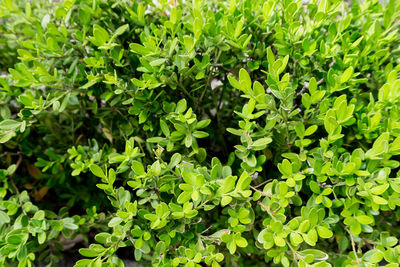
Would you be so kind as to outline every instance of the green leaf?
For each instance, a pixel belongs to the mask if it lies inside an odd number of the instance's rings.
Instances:
[[[15,121],[16,120],[7,119],[0,122],[0,130],[13,130],[21,125],[21,122]]]
[[[228,79],[230,84],[235,88],[237,89],[241,89],[239,81],[236,80],[232,75],[228,75]]]
[[[251,178],[246,171],[244,171],[239,178],[239,179],[236,186],[236,190],[244,190],[248,189],[248,185],[249,186],[251,182]]]
[[[244,68],[240,69],[239,73],[240,89],[245,92],[249,92],[247,91],[251,90],[251,81],[250,77],[248,73]]]
[[[153,50],[149,48],[139,44],[135,43],[131,43],[129,46],[132,52],[139,54],[143,56],[147,55],[152,54]]]
[[[93,260],[89,259],[82,259],[78,261],[77,261],[74,266],[75,267],[84,267],[89,266],[91,265]]]
[[[372,198],[375,203],[379,205],[384,205],[388,204],[387,200],[379,196],[373,195]]]
[[[133,161],[132,162],[132,169],[135,173],[136,175],[141,176],[145,174],[146,173],[144,169],[144,167],[141,162],[135,160]]]
[[[156,59],[150,62],[150,65],[153,67],[159,66],[165,63],[166,61],[166,59],[162,58],[158,59]]]
[[[91,258],[96,257],[100,254],[99,253],[91,249],[87,248],[81,248],[80,250],[79,248],[79,253],[84,256],[87,257]]]
[[[292,166],[290,162],[286,159],[285,159],[282,161],[283,162],[278,164],[278,168],[283,175],[288,177],[292,175]]]
[[[312,192],[317,193],[315,194],[320,194],[321,190],[321,189],[318,183],[314,181],[310,181],[309,185]]]
[[[209,119],[205,119],[207,120],[202,120],[198,122],[197,123],[195,128],[198,129],[202,129],[206,127],[210,124],[211,120]]]
[[[4,212],[0,210],[0,227],[5,224],[10,222],[10,218],[7,213]]]
[[[310,222],[309,220],[305,220],[301,222],[298,229],[299,229],[300,232],[304,233],[308,232],[310,226]]]
[[[111,219],[108,224],[109,227],[114,227],[118,225],[122,222],[122,219],[118,217],[115,217]]]
[[[39,244],[43,244],[46,240],[46,233],[44,232],[42,232],[38,234],[38,242]]]
[[[182,177],[185,182],[190,185],[193,185],[193,187],[196,183],[196,175],[194,173],[187,171],[184,169],[182,172]]]
[[[313,76],[309,81],[309,83],[308,88],[311,95],[312,95],[316,92],[317,88],[317,82],[315,78]]]
[[[218,193],[220,195],[225,194],[232,191],[235,188],[236,176],[227,176],[229,177],[225,178],[223,185],[219,188]]]
[[[224,206],[228,205],[232,200],[232,197],[228,196],[223,196],[221,200],[221,205]]]
[[[174,153],[176,154],[173,154],[170,160],[170,163],[168,164],[169,168],[175,167],[177,165],[181,162],[182,158],[182,156],[178,153]]]
[[[210,135],[206,132],[200,131],[195,131],[191,134],[196,138],[204,138],[209,136]]]
[[[160,122],[160,127],[163,133],[166,137],[169,137],[170,136],[170,132],[169,128],[167,124],[164,120],[161,119]]]
[[[146,141],[146,142],[153,143],[160,143],[166,139],[162,137],[150,137],[152,138],[148,138]]]
[[[275,56],[270,46],[269,48],[268,46],[267,51],[267,57],[268,63],[271,67],[274,64],[275,60]]]
[[[373,218],[369,217],[371,216],[364,215],[360,215],[355,217],[359,223],[366,225],[373,223]]]
[[[16,135],[14,131],[9,131],[5,133],[0,133],[0,143],[5,143],[7,142]]]
[[[353,67],[351,66],[347,68],[343,73],[340,79],[340,83],[342,84],[348,81],[351,77],[353,73]]]
[[[240,33],[241,34],[244,22],[245,22],[244,17],[242,17],[236,24],[236,26],[233,38],[236,39],[239,37]]]
[[[388,183],[386,184],[376,186],[371,189],[371,193],[375,195],[381,195],[389,188],[389,184]]]
[[[242,237],[237,238],[235,239],[236,245],[239,247],[243,247],[241,248],[246,247],[247,247],[248,243],[246,239]]]
[[[185,191],[181,193],[177,199],[177,202],[180,204],[186,203],[186,202],[190,201],[192,192]]]
[[[304,138],[305,134],[305,128],[303,123],[302,122],[298,122],[295,127],[296,134],[302,139]]]
[[[312,135],[318,128],[318,126],[317,125],[313,125],[309,127],[308,127],[305,132],[304,135],[307,136]]]
[[[333,236],[333,232],[326,227],[322,226],[317,226],[317,230],[318,234],[321,238],[329,238]]]
[[[107,42],[109,41],[109,35],[107,31],[99,25],[95,24],[93,27],[93,29],[94,39],[88,39],[92,41],[93,45],[94,44],[97,46],[102,46]]]
[[[369,259],[369,262],[374,263],[379,263],[383,260],[384,256],[384,253],[376,249],[375,248],[374,252]]]
[[[129,24],[125,24],[119,27],[118,28],[115,32],[114,35],[119,36],[117,35],[122,35],[125,31],[129,30]]]
[[[183,113],[187,108],[187,101],[184,99],[180,99],[182,100],[178,101],[178,103],[177,103],[175,111],[179,113]]]
[[[290,235],[290,243],[291,241],[292,245],[297,246],[303,242],[303,237],[302,239],[301,235],[296,232],[292,232]]]
[[[194,45],[194,41],[192,37],[187,35],[186,34],[183,38],[184,42],[184,46],[185,46],[187,52],[191,52],[193,49]]]
[[[264,138],[259,139],[255,141],[252,145],[253,148],[257,148],[254,150],[257,150],[264,149],[267,145],[268,144],[272,142],[272,139],[268,137],[264,137]]]
[[[74,222],[73,218],[68,218],[68,217],[63,219],[63,225],[65,229],[74,230],[78,229],[78,227]]]
[[[307,249],[305,250],[299,251],[299,252],[302,256],[311,255],[313,256],[315,260],[320,261],[327,260],[329,258],[328,254],[322,251],[315,249]]]
[[[259,100],[264,98],[265,94],[265,89],[260,82],[256,81],[253,84],[253,93],[255,97],[256,97],[258,102],[264,102]]]
[[[106,179],[106,177],[104,173],[100,167],[94,164],[93,164],[91,165],[90,166],[90,170],[95,176]]]
[[[380,159],[380,156],[388,151],[389,147],[388,141],[389,139],[389,134],[388,132],[384,132],[376,139],[373,145],[373,147],[366,152],[365,155],[366,158],[375,159]]]

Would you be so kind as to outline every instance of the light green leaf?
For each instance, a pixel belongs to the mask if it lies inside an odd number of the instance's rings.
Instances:
[[[132,169],[135,173],[136,175],[140,176],[145,174],[145,173],[144,167],[141,162],[135,160],[133,161],[132,162]]]
[[[93,174],[98,177],[106,179],[106,177],[102,169],[98,166],[94,164],[92,164],[91,166],[90,164],[90,169]]]
[[[240,69],[239,74],[240,89],[245,92],[251,90],[251,81],[250,77],[248,73],[244,68]]]
[[[379,205],[384,205],[388,204],[387,200],[379,196],[373,195],[372,198],[375,203]]]
[[[8,119],[5,120],[1,121],[0,124],[0,130],[12,130],[20,126],[21,124],[22,123],[14,120]]]
[[[360,216],[356,216],[357,221],[360,223],[365,225],[373,223],[373,218],[369,217],[371,216],[363,215],[358,215]]]
[[[353,73],[353,67],[351,66],[347,68],[342,75],[340,79],[340,83],[342,84],[348,81],[351,77]]]

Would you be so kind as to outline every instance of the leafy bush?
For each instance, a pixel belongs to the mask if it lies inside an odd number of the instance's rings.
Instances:
[[[77,0],[49,1],[0,0],[0,104],[0,265],[5,266],[35,266],[40,263],[56,265],[62,254],[64,241],[81,235],[88,246],[79,250],[82,257],[75,266],[124,266],[121,258],[128,257],[148,266],[262,266],[266,263],[283,266],[398,266],[400,259],[399,235],[400,205],[400,42],[400,1],[359,1],[321,0],[299,1],[281,0],[179,1]]]

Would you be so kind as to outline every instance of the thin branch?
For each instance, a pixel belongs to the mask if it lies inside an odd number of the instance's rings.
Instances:
[[[274,179],[269,179],[265,181],[253,187],[256,189],[269,182],[273,180]]]
[[[305,82],[303,87],[297,94],[297,96],[299,96],[305,93],[309,86],[309,83],[307,82]],[[321,80],[317,81],[317,85],[318,85],[322,84],[324,80],[323,79],[319,79]]]
[[[346,228],[346,230],[349,234],[351,241],[352,249],[354,253],[356,260],[358,266],[362,266],[361,265],[359,258],[358,258],[355,244],[353,236],[350,231]]]
[[[118,113],[128,122],[129,126],[133,129],[134,127],[133,125],[127,116],[126,116],[118,109],[114,107],[111,107],[112,109]],[[139,141],[136,142],[138,143],[140,150],[141,150],[144,155],[145,153],[145,152],[142,146]]]

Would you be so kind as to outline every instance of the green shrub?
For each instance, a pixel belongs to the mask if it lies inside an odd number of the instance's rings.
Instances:
[[[0,0],[0,266],[36,266],[42,263],[56,266],[63,253],[63,240],[82,236],[88,247],[79,249],[82,258],[74,266],[123,266],[122,257],[134,259],[146,266],[263,266],[267,263],[282,266],[397,266],[400,262],[399,228],[400,214],[400,117],[400,1],[364,1],[318,0],[303,1],[281,0],[207,0],[179,1],[79,0],[47,1]]]

